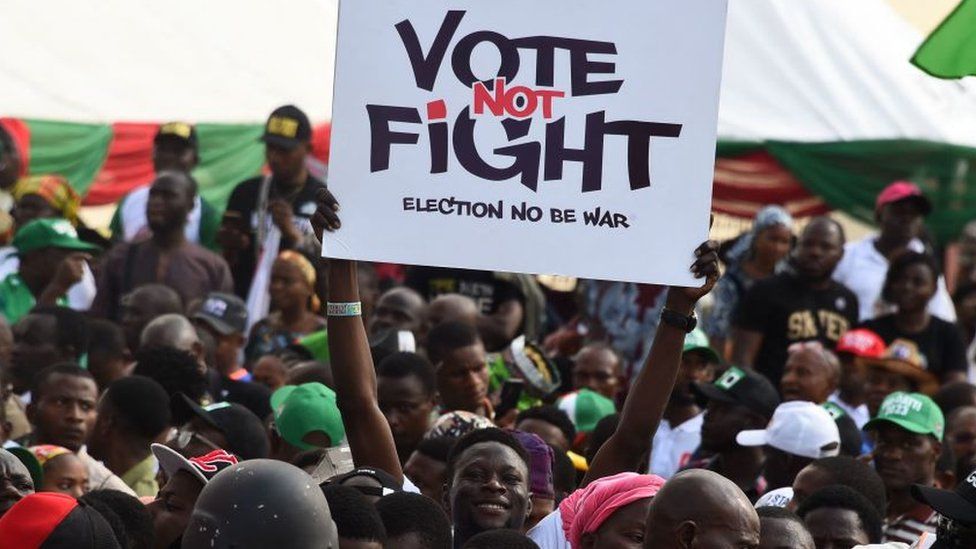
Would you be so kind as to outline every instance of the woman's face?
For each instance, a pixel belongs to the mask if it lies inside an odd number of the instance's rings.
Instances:
[[[299,267],[285,260],[279,259],[273,263],[271,274],[269,293],[271,300],[271,308],[275,310],[287,310],[306,307],[312,294],[312,290]]]
[[[21,197],[17,202],[12,210],[11,214],[15,221],[17,227],[21,227],[34,219],[60,217],[60,213],[55,210],[46,200],[39,195],[35,194],[28,194]]]
[[[899,311],[918,311],[924,309],[936,291],[936,276],[927,265],[916,263],[905,267],[900,274],[892,279],[889,288],[891,301],[898,306]]]
[[[884,399],[891,393],[899,391],[910,392],[915,390],[915,386],[905,376],[879,368],[869,368],[867,373],[866,392],[866,401],[871,417],[876,416]]]
[[[66,494],[76,498],[80,497],[89,491],[89,481],[87,468],[78,457],[72,454],[62,454],[50,460],[44,469],[44,475],[42,492],[54,492]]]
[[[785,226],[780,224],[776,224],[759,231],[754,241],[754,251],[755,257],[763,262],[775,263],[786,257],[790,250],[792,236],[790,230]]]
[[[643,548],[645,521],[652,499],[646,498],[631,503],[620,508],[604,521],[595,532],[581,536],[581,547],[587,549],[639,549]]]

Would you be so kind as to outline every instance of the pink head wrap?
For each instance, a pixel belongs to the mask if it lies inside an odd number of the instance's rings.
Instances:
[[[559,506],[564,534],[572,547],[579,547],[583,534],[594,532],[612,515],[619,509],[636,501],[653,497],[664,484],[665,480],[657,475],[643,475],[630,472],[626,472],[596,480],[584,488],[576,491],[566,498]]]

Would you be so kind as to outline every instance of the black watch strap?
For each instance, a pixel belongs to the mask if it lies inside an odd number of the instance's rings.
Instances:
[[[661,321],[685,332],[688,333],[692,332],[697,326],[697,318],[693,312],[688,316],[667,308],[663,308],[661,314]]]

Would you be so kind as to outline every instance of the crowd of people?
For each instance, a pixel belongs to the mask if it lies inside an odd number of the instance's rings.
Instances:
[[[319,257],[323,235],[341,230],[341,202],[309,168],[311,125],[302,110],[288,105],[273,111],[264,129],[267,172],[236,185],[223,211],[201,197],[192,173],[199,160],[195,128],[182,122],[161,125],[153,143],[154,179],[124,197],[108,232],[87,227],[79,216],[80,198],[58,174],[27,174],[13,140],[0,129],[0,196],[8,229],[0,253],[0,548],[411,548],[729,548],[976,547],[976,291],[967,279],[951,295],[937,253],[926,237],[924,219],[933,206],[914,183],[895,181],[876,197],[877,234],[853,243],[830,216],[798,222],[776,205],[759,211],[750,230],[727,243],[706,242],[687,256],[699,287],[685,288],[431,267],[360,263]]]

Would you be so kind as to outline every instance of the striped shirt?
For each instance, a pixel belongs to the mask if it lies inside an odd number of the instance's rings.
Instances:
[[[898,542],[910,545],[914,543],[925,533],[935,534],[938,521],[938,514],[926,505],[920,504],[913,509],[894,520],[887,522],[884,529],[884,542]]]

